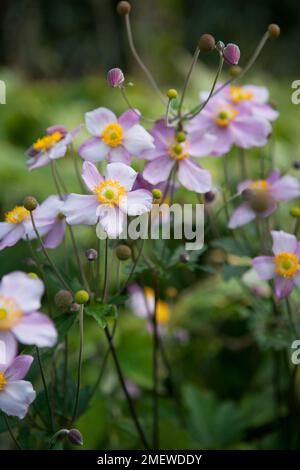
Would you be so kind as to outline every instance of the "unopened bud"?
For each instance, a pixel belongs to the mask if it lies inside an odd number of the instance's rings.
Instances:
[[[295,218],[300,218],[300,207],[292,207],[290,210],[290,215]]]
[[[207,53],[212,51],[213,50],[214,50],[216,44],[215,42],[215,38],[210,34],[206,34],[208,33],[201,35],[199,42],[199,48],[201,52]]]
[[[294,169],[300,169],[300,160],[295,160],[297,161],[294,161],[292,165]]]
[[[79,430],[75,429],[71,429],[68,433],[68,439],[71,444],[79,446],[82,446],[84,442],[83,439],[83,437]]]
[[[278,38],[280,35],[280,27],[276,24],[270,24],[268,27],[268,32],[270,37],[273,38]]]
[[[222,41],[218,41],[216,44],[216,49],[221,53],[223,53],[224,47],[225,49],[225,45]]]
[[[88,260],[89,261],[93,261],[97,259],[98,255],[98,254],[97,250],[96,250],[92,248],[91,249],[87,249],[85,253],[86,257]]]
[[[31,212],[35,210],[37,208],[38,204],[38,203],[35,197],[31,196],[28,196],[24,198],[23,205],[25,209]]]
[[[272,197],[268,194],[264,193],[258,193],[254,193],[253,197],[252,198],[251,196],[248,202],[250,206],[254,211],[258,213],[262,213],[269,209],[273,203],[273,201]]]
[[[114,88],[119,87],[123,84],[125,79],[122,70],[119,68],[112,68],[107,74],[107,79],[108,85]]]
[[[55,304],[58,308],[65,309],[69,308],[71,305],[73,301],[73,297],[70,291],[66,290],[60,290],[60,291],[56,293],[54,300]]]
[[[249,201],[252,197],[253,199],[254,194],[254,191],[249,188],[247,188],[242,191],[241,195],[244,200]]]
[[[183,132],[181,131],[177,133],[175,137],[176,141],[179,143],[181,143],[185,141],[186,139],[186,134]]]
[[[167,96],[170,100],[175,99],[178,97],[178,93],[176,89],[169,89],[167,92]]]
[[[121,244],[117,246],[115,250],[116,255],[119,260],[124,261],[128,260],[132,256],[132,252],[131,248],[127,245],[123,244]]]
[[[230,75],[234,78],[240,76],[242,72],[242,68],[240,66],[236,65],[234,66],[232,66],[229,71]]]
[[[153,199],[156,200],[160,200],[162,196],[162,191],[160,189],[154,188],[152,191]]]
[[[74,298],[76,303],[81,304],[79,305],[86,304],[89,300],[89,295],[87,291],[83,290],[80,290],[76,292]]]
[[[186,264],[187,263],[188,263],[190,259],[190,255],[185,251],[183,251],[180,255],[180,260],[181,262]]]
[[[240,51],[239,47],[236,44],[230,43],[228,44],[227,44],[223,51],[223,56],[226,62],[231,65],[237,65],[240,59]]]
[[[70,311],[73,312],[78,312],[80,308],[80,305],[77,303],[73,302],[70,307]]]
[[[32,279],[39,279],[38,275],[37,274],[33,272],[29,272],[28,274],[27,272],[28,277],[30,277]]]
[[[121,16],[124,16],[130,13],[131,9],[131,5],[129,2],[125,1],[119,1],[116,8],[117,9],[117,13]]]
[[[205,202],[210,203],[211,203],[215,200],[216,196],[215,192],[213,191],[209,191],[204,194],[204,198]]]

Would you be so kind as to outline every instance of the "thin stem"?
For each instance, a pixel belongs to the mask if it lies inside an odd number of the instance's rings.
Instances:
[[[159,345],[158,336],[157,313],[157,305],[158,297],[157,286],[156,282],[155,291],[155,306],[153,316],[153,377],[153,430],[152,428],[153,434],[152,438],[153,442],[153,448],[157,450],[159,447],[159,417],[158,382],[158,357]]]
[[[104,331],[109,344],[110,349],[114,362],[120,383],[122,387],[124,393],[127,400],[132,419],[134,423],[140,438],[145,448],[145,449],[149,450],[149,446],[143,430],[141,426],[137,415],[135,409],[134,405],[127,389],[125,381],[121,367],[114,347],[111,336],[107,328],[105,328]]]
[[[240,148],[239,151],[240,165],[241,173],[241,177],[244,181],[247,177],[247,173],[246,162],[245,152],[244,149]]]
[[[294,323],[293,316],[292,306],[291,305],[290,300],[287,296],[286,300],[286,304],[288,316],[289,318],[290,328],[296,339],[297,339],[298,335],[296,327]]]
[[[104,273],[104,277],[103,292],[102,299],[104,303],[106,302],[108,290],[108,236],[105,240],[105,248]]]
[[[96,298],[99,297],[100,291],[100,278],[101,262],[100,251],[101,243],[100,238],[98,238],[97,243],[97,260],[96,275],[96,279],[95,284],[96,282],[95,288],[95,292]]]
[[[55,168],[55,164],[53,160],[52,159],[50,163],[52,174],[53,180],[58,194],[61,200],[63,200],[63,196],[60,187],[57,177],[56,171]]]
[[[9,421],[5,413],[3,413],[4,420],[9,434],[10,434],[10,436],[16,446],[18,450],[23,450],[20,444],[14,434],[9,423]]]
[[[168,99],[167,105],[166,108],[165,119],[165,123],[167,127],[170,127],[169,117],[171,105],[172,99]]]
[[[199,57],[200,51],[199,47],[197,46],[193,56],[192,62],[189,69],[185,79],[182,91],[181,97],[178,108],[178,116],[181,117],[181,113],[185,97],[185,96],[189,82],[194,69]]]
[[[46,258],[51,266],[57,277],[67,290],[71,290],[69,285],[68,284],[64,279],[50,257],[46,249],[38,231],[34,220],[33,214],[34,213],[30,212],[30,215],[33,228],[36,235],[40,243],[43,252]]]
[[[39,348],[36,345],[36,350],[39,367],[43,384],[46,401],[48,409],[49,416],[50,420],[51,426],[52,431],[54,431],[54,424],[52,411],[50,401],[48,390],[45,378],[45,376],[41,359]]]
[[[121,93],[125,102],[131,111],[135,113],[137,116],[145,121],[151,123],[153,123],[157,120],[146,117],[141,114],[134,108],[130,102],[126,92],[126,90],[124,86],[122,86],[121,88],[120,86]]]
[[[49,449],[52,449],[55,444],[58,437],[63,436],[67,436],[69,432],[69,430],[67,429],[61,429],[58,431],[51,437],[49,445]]]
[[[83,344],[83,316],[84,306],[82,305],[80,306],[79,317],[79,329],[80,335],[79,354],[78,358],[77,379],[77,383],[75,400],[73,413],[72,417],[71,424],[76,420],[78,411],[79,400],[80,392],[81,378],[82,366]]]
[[[72,156],[74,167],[75,173],[80,186],[82,192],[85,193],[86,193],[86,189],[83,183],[81,175],[79,166],[78,165],[78,161],[76,153],[72,145]]]
[[[68,355],[69,357],[68,351],[69,347],[68,346],[68,335],[66,335],[64,342],[64,353],[63,372],[63,399],[63,408],[62,406],[63,412],[63,416],[65,416],[66,412],[67,396],[67,392],[68,372],[68,364],[69,360]]]
[[[70,235],[72,244],[80,274],[82,282],[87,290],[90,292],[89,284],[88,283],[85,273],[80,256],[79,250],[77,245],[73,230],[73,228],[69,225],[68,224],[68,228]]]
[[[119,292],[120,293],[122,292],[129,283],[131,281],[132,277],[133,276],[137,265],[139,261],[142,254],[145,240],[146,239],[142,238],[141,241],[139,250],[136,258],[134,262],[131,270],[127,278]]]
[[[166,101],[157,84],[154,78],[149,70],[140,57],[137,51],[134,43],[133,38],[131,27],[130,19],[129,14],[125,15],[125,22],[128,39],[130,49],[135,59],[147,77],[152,86],[153,89],[156,93],[163,104],[164,106],[166,105]]]

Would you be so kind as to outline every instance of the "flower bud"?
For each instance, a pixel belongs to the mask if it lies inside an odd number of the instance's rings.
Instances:
[[[154,188],[152,191],[153,199],[156,200],[160,200],[162,196],[162,191],[160,189]]]
[[[230,43],[228,44],[227,44],[223,51],[223,56],[226,62],[231,65],[237,65],[240,59],[240,51],[239,47],[236,44]]]
[[[73,302],[70,307],[70,311],[73,312],[78,312],[80,308],[80,305],[77,303]]]
[[[55,304],[58,308],[65,309],[69,308],[71,305],[73,301],[73,297],[70,291],[66,290],[60,290],[60,291],[56,293],[54,300]]]
[[[221,53],[223,53],[224,47],[225,49],[225,45],[222,41],[218,41],[216,44],[216,49]]]
[[[254,195],[254,191],[253,191],[249,188],[247,188],[242,191],[241,195],[244,200],[249,201]]]
[[[185,264],[189,262],[190,258],[190,255],[185,251],[183,251],[180,255],[180,261]]]
[[[230,75],[234,78],[239,76],[242,72],[242,68],[240,66],[236,65],[234,66],[232,66],[229,71]]]
[[[300,207],[292,207],[290,210],[290,215],[295,218],[300,218]]]
[[[84,442],[83,441],[83,437],[79,430],[75,429],[71,429],[68,433],[68,439],[71,444],[79,446],[82,446]],[[121,3],[123,3],[122,1]],[[126,3],[125,1],[124,3]]]
[[[280,27],[276,24],[270,24],[268,27],[268,29],[269,37],[274,38],[278,38],[280,35]]]
[[[124,261],[128,260],[132,255],[132,251],[130,247],[129,246],[124,244],[121,244],[117,246],[115,250],[116,255],[119,260]]]
[[[167,96],[170,100],[175,99],[178,97],[178,93],[176,89],[169,89],[167,92]]]
[[[76,292],[74,298],[76,303],[81,304],[79,305],[86,304],[89,300],[89,295],[87,291],[83,290],[80,290]]]
[[[215,192],[213,191],[209,191],[204,194],[204,198],[205,202],[210,203],[211,203],[215,200],[216,196]]]
[[[199,40],[199,45],[198,43],[201,52],[206,53],[210,52],[213,50],[214,50],[216,43],[215,44],[215,39],[211,34],[207,34],[207,33],[201,36]]]
[[[179,143],[181,143],[185,141],[186,139],[186,134],[183,132],[181,131],[177,133],[175,137],[176,141]]]
[[[300,160],[295,160],[297,161],[294,161],[292,165],[294,169],[300,169]]]
[[[121,69],[119,68],[112,68],[107,74],[107,79],[108,85],[114,88],[119,87],[123,84],[124,80],[125,80],[124,75]]]
[[[125,1],[119,1],[116,8],[117,9],[117,13],[121,16],[124,16],[130,13],[131,9],[131,5],[129,2]]]
[[[24,198],[23,205],[25,209],[31,212],[35,210],[37,208],[38,204],[38,203],[35,197],[31,196],[28,196]]]
[[[97,259],[98,255],[98,254],[97,250],[96,250],[92,248],[91,249],[87,249],[85,253],[86,257],[88,260],[89,261],[93,261]]]
[[[264,193],[258,193],[260,192],[252,194],[254,195],[253,196],[252,198],[251,196],[248,202],[250,206],[254,211],[258,213],[262,213],[269,209],[273,202],[273,201],[272,197],[268,194]]]
[[[166,293],[167,297],[171,299],[176,298],[178,294],[178,290],[173,286],[171,286],[166,289]]]
[[[28,274],[27,272],[28,277],[30,277],[32,279],[39,279],[38,275],[37,274],[33,272],[29,272]]]

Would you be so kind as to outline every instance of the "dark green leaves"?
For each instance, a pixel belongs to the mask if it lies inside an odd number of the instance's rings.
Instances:
[[[85,308],[85,312],[90,316],[93,317],[101,328],[105,328],[110,320],[112,320],[116,319],[117,315],[117,310],[115,305],[109,304],[95,303],[91,305],[90,305]]]

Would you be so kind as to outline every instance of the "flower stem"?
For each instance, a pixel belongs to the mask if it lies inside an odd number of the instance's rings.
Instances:
[[[181,97],[178,108],[178,116],[180,119],[185,96],[190,79],[194,69],[199,57],[200,51],[199,47],[197,46],[193,56],[192,62],[189,69],[185,79],[182,91]]]
[[[105,262],[104,271],[104,280],[103,291],[102,300],[105,304],[107,298],[108,288],[108,236],[105,240],[105,257],[104,264]]]
[[[68,224],[68,228],[70,235],[71,240],[77,263],[81,278],[82,282],[84,285],[87,291],[90,292],[90,290],[88,282],[85,273],[80,256],[79,250],[77,244],[76,239],[74,235],[73,228],[69,225]]]
[[[54,424],[52,411],[50,401],[48,390],[45,378],[45,376],[41,359],[39,348],[36,345],[36,350],[39,367],[43,384],[46,401],[48,409],[49,416],[50,420],[51,426],[52,431],[54,431]]]
[[[157,314],[157,310],[158,292],[157,283],[156,281],[155,290],[155,306],[153,316],[153,428],[152,430],[153,434],[152,438],[153,442],[153,449],[159,449],[159,407],[158,384],[158,358],[159,346],[158,335]]]
[[[18,450],[23,450],[20,444],[14,434],[9,423],[8,417],[7,417],[5,413],[3,413],[4,420],[9,434],[10,434],[10,436],[16,446]]]
[[[82,305],[80,306],[79,319],[79,327],[80,337],[79,354],[78,359],[77,380],[77,384],[75,400],[73,413],[72,417],[71,424],[76,420],[78,411],[79,399],[80,393],[81,377],[82,365],[83,343],[83,316],[84,306]]]

